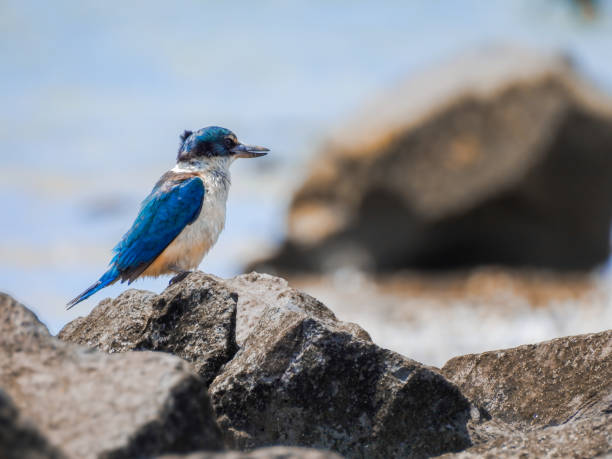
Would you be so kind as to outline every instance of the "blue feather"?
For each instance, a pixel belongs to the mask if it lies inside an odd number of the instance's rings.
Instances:
[[[111,261],[109,270],[94,284],[67,304],[69,308],[86,299],[101,289],[119,280],[130,283],[137,278],[180,233],[185,227],[197,219],[201,209],[205,191],[203,183],[200,178],[189,174],[189,178],[181,177],[160,180],[149,195],[143,202],[139,213],[133,225],[113,249],[114,255]]]

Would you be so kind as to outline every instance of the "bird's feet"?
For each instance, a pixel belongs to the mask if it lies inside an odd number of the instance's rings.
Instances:
[[[183,280],[192,272],[190,271],[182,271],[170,279],[169,283],[169,287],[170,286]]]

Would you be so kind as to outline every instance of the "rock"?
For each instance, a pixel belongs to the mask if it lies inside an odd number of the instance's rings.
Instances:
[[[212,452],[195,453],[187,455],[168,455],[157,459],[342,459],[342,457],[335,453],[329,451],[325,451],[306,448],[291,447],[275,446],[277,447],[261,448],[248,452],[231,451],[218,453]]]
[[[138,352],[110,355],[61,341],[51,336],[35,315],[8,295],[0,294],[0,385],[13,400],[19,411],[32,420],[44,436],[54,445],[60,446],[68,457],[83,458],[109,457],[118,458],[145,457],[164,453],[222,449],[223,444],[203,382],[182,359],[162,353]]]
[[[227,281],[238,293],[237,334],[241,335],[241,349],[223,368],[209,389],[219,424],[226,433],[228,442],[240,450],[275,444],[305,446],[332,450],[351,457],[420,457],[461,450],[471,444],[465,427],[469,417],[469,404],[457,389],[435,370],[378,347],[370,341],[369,336],[355,326],[341,323],[319,302],[288,287],[285,281],[270,276],[253,273]],[[264,304],[254,301],[260,294]]]
[[[373,344],[368,334],[357,325],[339,321],[330,310],[317,300],[290,287],[285,280],[255,273],[224,280],[200,273],[192,273],[183,281],[174,285],[158,296],[144,292],[127,292],[116,301],[113,309],[110,302],[102,302],[90,316],[68,325],[60,334],[62,338],[95,346],[105,350],[151,349],[148,334],[142,339],[141,331],[157,320],[155,304],[181,303],[184,311],[210,311],[211,316],[228,317],[235,314],[235,326],[222,329],[234,337],[240,348],[220,369],[208,390],[220,425],[229,445],[241,450],[274,445],[296,446],[328,449],[353,457],[388,457],[396,455],[415,457],[460,450],[470,444],[466,424],[470,415],[469,404],[456,387],[436,371]],[[186,334],[180,321],[166,328],[165,340],[179,345],[163,349],[186,357],[193,362],[201,361],[208,351],[207,346],[191,345],[203,335],[212,334],[216,325],[212,319],[200,323],[192,335]],[[223,331],[220,343],[235,342]],[[170,298],[193,298],[184,304]],[[187,356],[183,348],[194,351]],[[234,312],[222,315],[225,308]]]
[[[168,287],[162,295],[136,290],[128,290],[114,300],[105,299],[85,318],[79,318],[66,325],[58,335],[60,339],[96,348],[109,353],[133,350],[150,350],[167,352],[178,356],[192,363],[195,369],[208,385],[216,375],[220,367],[238,351],[235,339],[236,315],[236,298],[225,285],[212,276],[188,276],[185,281]]]
[[[322,321],[330,323],[363,340],[372,342],[369,334],[356,324],[338,321],[332,311],[315,298],[289,286],[286,280],[278,277],[253,272],[248,274],[225,280],[226,285],[238,296],[238,307],[236,333],[236,339],[239,345],[243,346],[247,337],[252,333],[254,328],[261,319],[266,307],[279,306],[288,309],[297,309]]]
[[[612,452],[612,416],[607,415],[573,421],[566,424],[523,432],[511,430],[489,442],[479,444],[470,448],[463,452],[446,454],[440,457],[446,459],[455,458],[459,459],[480,458],[528,458],[533,457],[562,458],[566,457],[581,458],[590,458],[601,457]]]
[[[487,264],[540,267],[561,270],[581,270],[593,267],[608,260],[610,225],[612,218],[612,157],[608,152],[612,141],[612,99],[579,77],[566,58],[495,47],[461,59],[398,85],[381,98],[357,111],[357,117],[332,134],[300,189],[295,193],[290,207],[288,237],[277,255],[253,265],[254,269],[287,273],[336,270],[348,266],[375,271],[389,271],[407,268],[449,268]]]
[[[50,445],[48,441],[32,423],[22,417],[19,411],[10,398],[4,391],[0,390],[0,457],[7,459],[62,459],[66,456],[57,449]]]
[[[600,333],[561,338],[539,344],[454,358],[447,363],[442,370],[486,415],[483,419],[471,420],[469,427],[474,446],[462,453],[444,456],[461,458],[480,457],[595,457],[612,452],[612,330]]]
[[[612,408],[612,330],[599,333],[561,338],[533,345],[525,345],[512,349],[467,355],[451,359],[442,369],[442,373],[457,385],[468,398],[496,418],[520,428],[563,424],[572,419],[587,417]]]

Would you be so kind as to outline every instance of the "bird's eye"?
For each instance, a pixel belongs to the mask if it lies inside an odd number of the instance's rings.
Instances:
[[[231,148],[235,146],[236,144],[235,140],[231,138],[227,137],[229,138],[225,138],[225,145],[229,148]]]

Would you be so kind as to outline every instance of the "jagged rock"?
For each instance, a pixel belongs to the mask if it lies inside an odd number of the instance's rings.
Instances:
[[[241,348],[231,361],[226,364],[209,389],[219,424],[226,433],[229,443],[240,449],[277,444],[306,446],[332,450],[351,457],[419,457],[464,449],[470,442],[465,425],[469,417],[469,404],[457,389],[436,371],[392,352],[378,347],[370,341],[369,336],[355,326],[341,323],[319,302],[306,295],[288,287],[285,281],[270,276],[253,273],[228,281],[238,294],[238,316],[237,333],[242,335]]]
[[[485,419],[470,420],[469,429],[475,446],[462,453],[444,457],[572,457],[589,458],[612,452],[612,331],[561,338],[542,343],[505,350],[458,357],[449,361],[442,370],[486,415]]]
[[[128,290],[114,300],[105,299],[85,318],[79,318],[66,325],[58,335],[60,339],[96,348],[109,353],[133,350],[150,350],[168,352],[189,361],[208,385],[216,375],[220,367],[238,351],[235,339],[236,315],[236,297],[221,281],[211,276],[198,275],[189,277],[182,282],[169,287],[160,295],[140,290]]]
[[[474,354],[453,358],[443,366],[442,373],[457,385],[468,398],[496,418],[519,427],[545,426],[562,424],[572,419],[580,418],[612,408],[612,330],[599,333],[566,337],[532,345],[526,345],[511,349]]]
[[[329,322],[362,340],[371,341],[369,334],[355,323],[341,322],[337,320],[333,312],[315,298],[296,289],[291,287],[285,279],[269,275],[256,273],[252,273],[225,280],[226,286],[238,295],[238,307],[236,331],[236,340],[242,348],[246,339],[253,331],[268,306],[281,306],[288,309],[297,309],[322,321]]]
[[[185,452],[210,449],[221,449],[223,445],[204,385],[188,364],[177,357],[161,353],[139,352],[109,355],[61,341],[51,336],[35,315],[8,295],[0,294],[0,385],[12,399],[20,411],[35,423],[39,430],[52,444],[60,447],[68,457],[81,458],[111,457],[116,458],[144,457],[168,452]]]
[[[62,459],[66,456],[57,449],[50,445],[48,441],[32,423],[23,418],[10,398],[4,391],[0,390],[0,457],[7,459]]]
[[[261,448],[248,452],[231,451],[218,453],[210,452],[195,453],[187,455],[166,455],[157,459],[343,459],[340,455],[332,452],[306,448],[276,446],[278,447]]]
[[[294,195],[289,214],[287,239],[277,255],[253,266],[255,270],[284,272],[333,270],[349,265],[371,270],[386,271],[407,268],[448,268],[486,264],[500,264],[561,269],[587,269],[608,260],[612,199],[612,99],[583,80],[574,70],[566,58],[495,47],[436,68],[395,87],[378,100],[358,111],[357,117],[332,134],[301,188]]]
[[[170,304],[169,298],[192,298],[180,308],[189,311],[211,311],[220,316],[225,308],[233,310],[236,317],[235,326],[227,328],[229,334],[234,334],[240,349],[219,371],[209,389],[218,420],[230,445],[242,450],[271,445],[302,446],[333,450],[354,457],[420,456],[460,450],[470,444],[466,426],[469,416],[469,404],[456,387],[434,370],[376,346],[365,331],[356,325],[339,321],[330,310],[317,300],[290,287],[285,280],[255,273],[224,280],[200,273],[193,273],[158,296],[142,292],[127,292],[115,302],[120,312],[114,313],[110,302],[102,303],[90,316],[68,325],[60,337],[110,350],[142,348],[152,341],[140,339],[141,332],[154,313],[154,303]],[[211,333],[216,325],[213,319],[202,322],[188,339],[179,321],[173,328],[167,327],[166,340],[181,345],[164,349],[185,356],[184,346],[194,350],[187,358],[197,362],[207,350],[204,346],[190,346],[199,336]],[[123,346],[108,346],[114,337]],[[196,294],[204,289],[211,292],[205,295]],[[223,342],[233,342],[223,334]],[[129,304],[135,306],[131,313],[127,309]],[[138,300],[147,304],[138,307]]]

